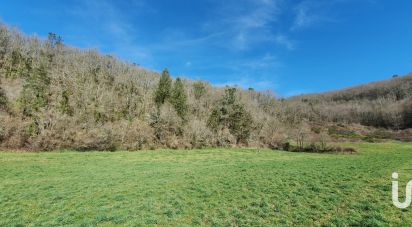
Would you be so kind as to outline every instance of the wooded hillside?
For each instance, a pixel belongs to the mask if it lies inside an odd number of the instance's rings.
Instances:
[[[412,128],[412,74],[400,77],[395,76],[391,79],[331,92],[320,94],[315,94],[299,96],[291,98],[290,101],[306,103],[312,110],[312,116],[307,117],[325,119],[328,121],[348,123],[359,123],[370,126],[397,129],[401,129]]]
[[[259,92],[237,88],[222,88],[214,87],[203,81],[194,81],[181,78],[172,78],[166,69],[161,75],[144,69],[134,64],[127,63],[112,56],[100,54],[95,50],[83,50],[66,46],[60,36],[50,33],[46,41],[34,36],[29,37],[4,25],[0,25],[0,146],[5,149],[25,149],[46,150],[57,149],[104,150],[125,149],[129,150],[163,148],[184,148],[226,146],[277,147],[287,145],[291,141],[300,146],[307,144],[323,144],[331,139],[330,127],[338,123],[359,123],[365,125],[395,129],[411,128],[411,87],[412,76],[400,77],[392,80],[325,94],[310,95],[277,100],[271,92]],[[372,129],[361,129],[367,132]]]

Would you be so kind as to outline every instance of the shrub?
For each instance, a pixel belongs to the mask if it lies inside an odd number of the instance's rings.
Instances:
[[[323,131],[321,131],[317,134],[311,134],[310,142],[315,151],[321,152],[330,150],[330,147],[328,147],[328,143],[332,140],[331,139],[327,133]]]
[[[349,148],[347,147],[343,148],[339,146],[326,146],[322,148],[315,144],[311,144],[303,146],[302,148],[298,147],[291,146],[290,144],[286,143],[285,146],[288,146],[283,150],[287,151],[298,152],[318,153],[331,153],[335,152],[348,153],[354,153],[357,151],[353,148]]]
[[[337,124],[339,125],[334,125],[329,127],[328,130],[328,134],[333,137],[338,139],[339,138],[355,139],[359,139],[363,136],[361,136],[354,131],[350,129],[349,129],[342,124]]]
[[[345,148],[341,151],[345,152],[350,153],[354,153],[357,151],[353,148]]]
[[[28,124],[26,121],[12,117],[8,116],[2,117],[1,115],[0,118],[1,137],[2,137],[1,141],[2,146],[11,149],[18,149],[23,148],[26,144],[29,138],[29,136],[25,130]]]
[[[212,146],[214,142],[213,139],[213,133],[212,133],[204,122],[199,120],[193,120],[189,122],[188,123],[184,132],[184,136],[190,143],[194,148],[202,148],[210,146]]]
[[[100,128],[95,128],[80,130],[76,133],[73,143],[73,148],[80,151],[112,151],[116,149],[115,144],[113,139],[112,130],[109,128],[102,127]]]
[[[395,133],[394,138],[397,140],[405,142],[412,142],[412,129],[408,129],[406,130],[402,130]]]
[[[283,136],[284,135],[277,135],[279,134],[275,135],[271,138],[266,139],[266,141],[267,142],[263,143],[271,149],[278,150],[287,150],[289,149],[285,149],[284,144],[287,143]]]
[[[37,113],[36,118],[38,120],[34,121],[28,122],[28,126],[26,126],[26,130],[30,137],[29,138],[26,147],[33,150],[50,150],[63,149],[78,148],[79,146],[76,141],[78,132],[88,130],[86,129],[96,127],[89,124],[82,123],[76,122],[72,117],[65,115],[60,114],[60,112],[56,110],[54,111],[48,110]]]
[[[231,134],[229,129],[227,128],[220,129],[222,130],[217,131],[216,140],[216,145],[222,147],[232,147],[230,146],[236,145],[236,141],[237,141],[236,137]]]
[[[121,149],[130,150],[136,150],[147,149],[154,145],[154,129],[148,125],[146,122],[136,119],[131,122],[127,121],[119,122],[113,130],[116,137],[117,137],[116,142],[117,146]]]
[[[176,135],[177,136],[183,136],[183,125],[182,120],[174,109],[169,103],[165,103],[159,110],[158,113],[152,115],[151,122],[151,127],[153,127],[154,131],[155,138],[158,144],[165,146],[168,144],[167,140],[172,137]]]

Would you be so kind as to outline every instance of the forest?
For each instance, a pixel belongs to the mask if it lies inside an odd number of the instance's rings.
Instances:
[[[167,148],[182,149],[213,147],[259,147],[300,151],[342,151],[330,145],[337,141],[356,140],[374,141],[383,139],[412,140],[412,114],[412,75],[396,76],[387,80],[331,92],[283,98],[270,91],[256,91],[252,88],[244,89],[237,87],[216,87],[205,81],[197,81],[175,76],[166,69],[159,73],[145,69],[134,63],[129,63],[91,49],[80,49],[66,45],[60,36],[50,32],[46,39],[26,35],[4,24],[0,24],[0,147],[4,149],[27,150],[46,150],[69,149],[84,151],[93,150],[133,150]]]

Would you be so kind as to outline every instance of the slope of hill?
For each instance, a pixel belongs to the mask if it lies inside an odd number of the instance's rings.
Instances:
[[[154,99],[159,80],[159,74],[141,68],[133,64],[125,63],[111,56],[100,54],[93,50],[81,50],[64,45],[60,37],[50,33],[47,40],[26,36],[4,25],[0,25],[0,140],[3,148],[55,149],[59,148],[90,149],[131,149],[171,147],[229,146],[242,142],[235,137],[235,125],[229,129],[223,126],[214,130],[207,126],[209,116],[216,104],[221,102],[225,89],[212,87],[208,83],[183,80],[184,86],[185,104],[188,108],[186,117],[182,120],[169,99],[163,105],[157,106]],[[254,122],[264,122],[272,117],[272,112],[269,107],[274,100],[271,96],[251,91],[238,90],[233,94],[234,102],[241,104],[242,108],[254,113]],[[249,141],[243,140],[243,144],[257,144],[260,132],[264,128],[263,124],[252,124],[247,130],[238,128],[236,130],[253,131],[246,133]],[[223,125],[223,119],[218,124]]]
[[[370,83],[365,85],[357,86],[345,89],[318,94],[310,94],[290,98],[290,101],[307,103],[313,111],[311,112],[316,114],[321,118],[330,121],[340,122],[359,123],[370,126],[397,129],[412,128],[412,74],[393,78],[388,80]]]
[[[313,99],[311,100],[320,99],[337,102],[340,101],[367,100],[376,100],[382,98],[394,98],[398,101],[412,96],[412,73],[404,76],[397,76],[387,80],[380,81],[358,86],[347,88],[340,90],[316,94],[309,94],[295,97],[295,98],[308,99]]]
[[[301,146],[305,144],[323,144],[330,139],[328,127],[335,122],[354,123],[392,128],[410,128],[410,76],[397,79],[392,82],[383,84],[385,92],[381,94],[380,84],[369,87],[327,94],[302,96],[288,99],[277,99],[269,92],[258,92],[236,88],[216,88],[205,82],[182,79],[170,79],[166,70],[161,74],[163,82],[159,83],[160,75],[131,64],[123,62],[109,55],[103,55],[94,50],[83,50],[66,46],[60,37],[50,33],[47,40],[26,36],[4,25],[0,25],[0,146],[6,149],[34,149],[38,150],[63,149],[91,150],[169,148],[182,148],[228,146],[279,147],[293,141]],[[376,99],[355,97],[367,96],[360,90],[368,90],[367,94],[376,93]],[[402,92],[392,94],[398,87]],[[376,125],[376,116],[381,116]],[[392,110],[398,111],[394,116]],[[319,122],[322,126],[319,130]]]

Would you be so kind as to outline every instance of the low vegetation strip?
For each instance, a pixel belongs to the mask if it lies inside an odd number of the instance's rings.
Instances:
[[[342,147],[353,147],[358,151],[355,155],[345,154],[323,154],[247,149],[172,150],[129,152],[85,152],[0,153],[0,226],[33,225],[89,225],[109,226],[114,225],[132,226],[141,225],[214,225],[220,226],[293,225],[356,225],[360,226],[393,225],[412,225],[412,209],[400,210],[393,206],[391,200],[391,175],[394,170],[398,171],[402,194],[405,183],[412,178],[412,143],[383,143],[377,144],[357,143],[355,144],[342,144]]]

